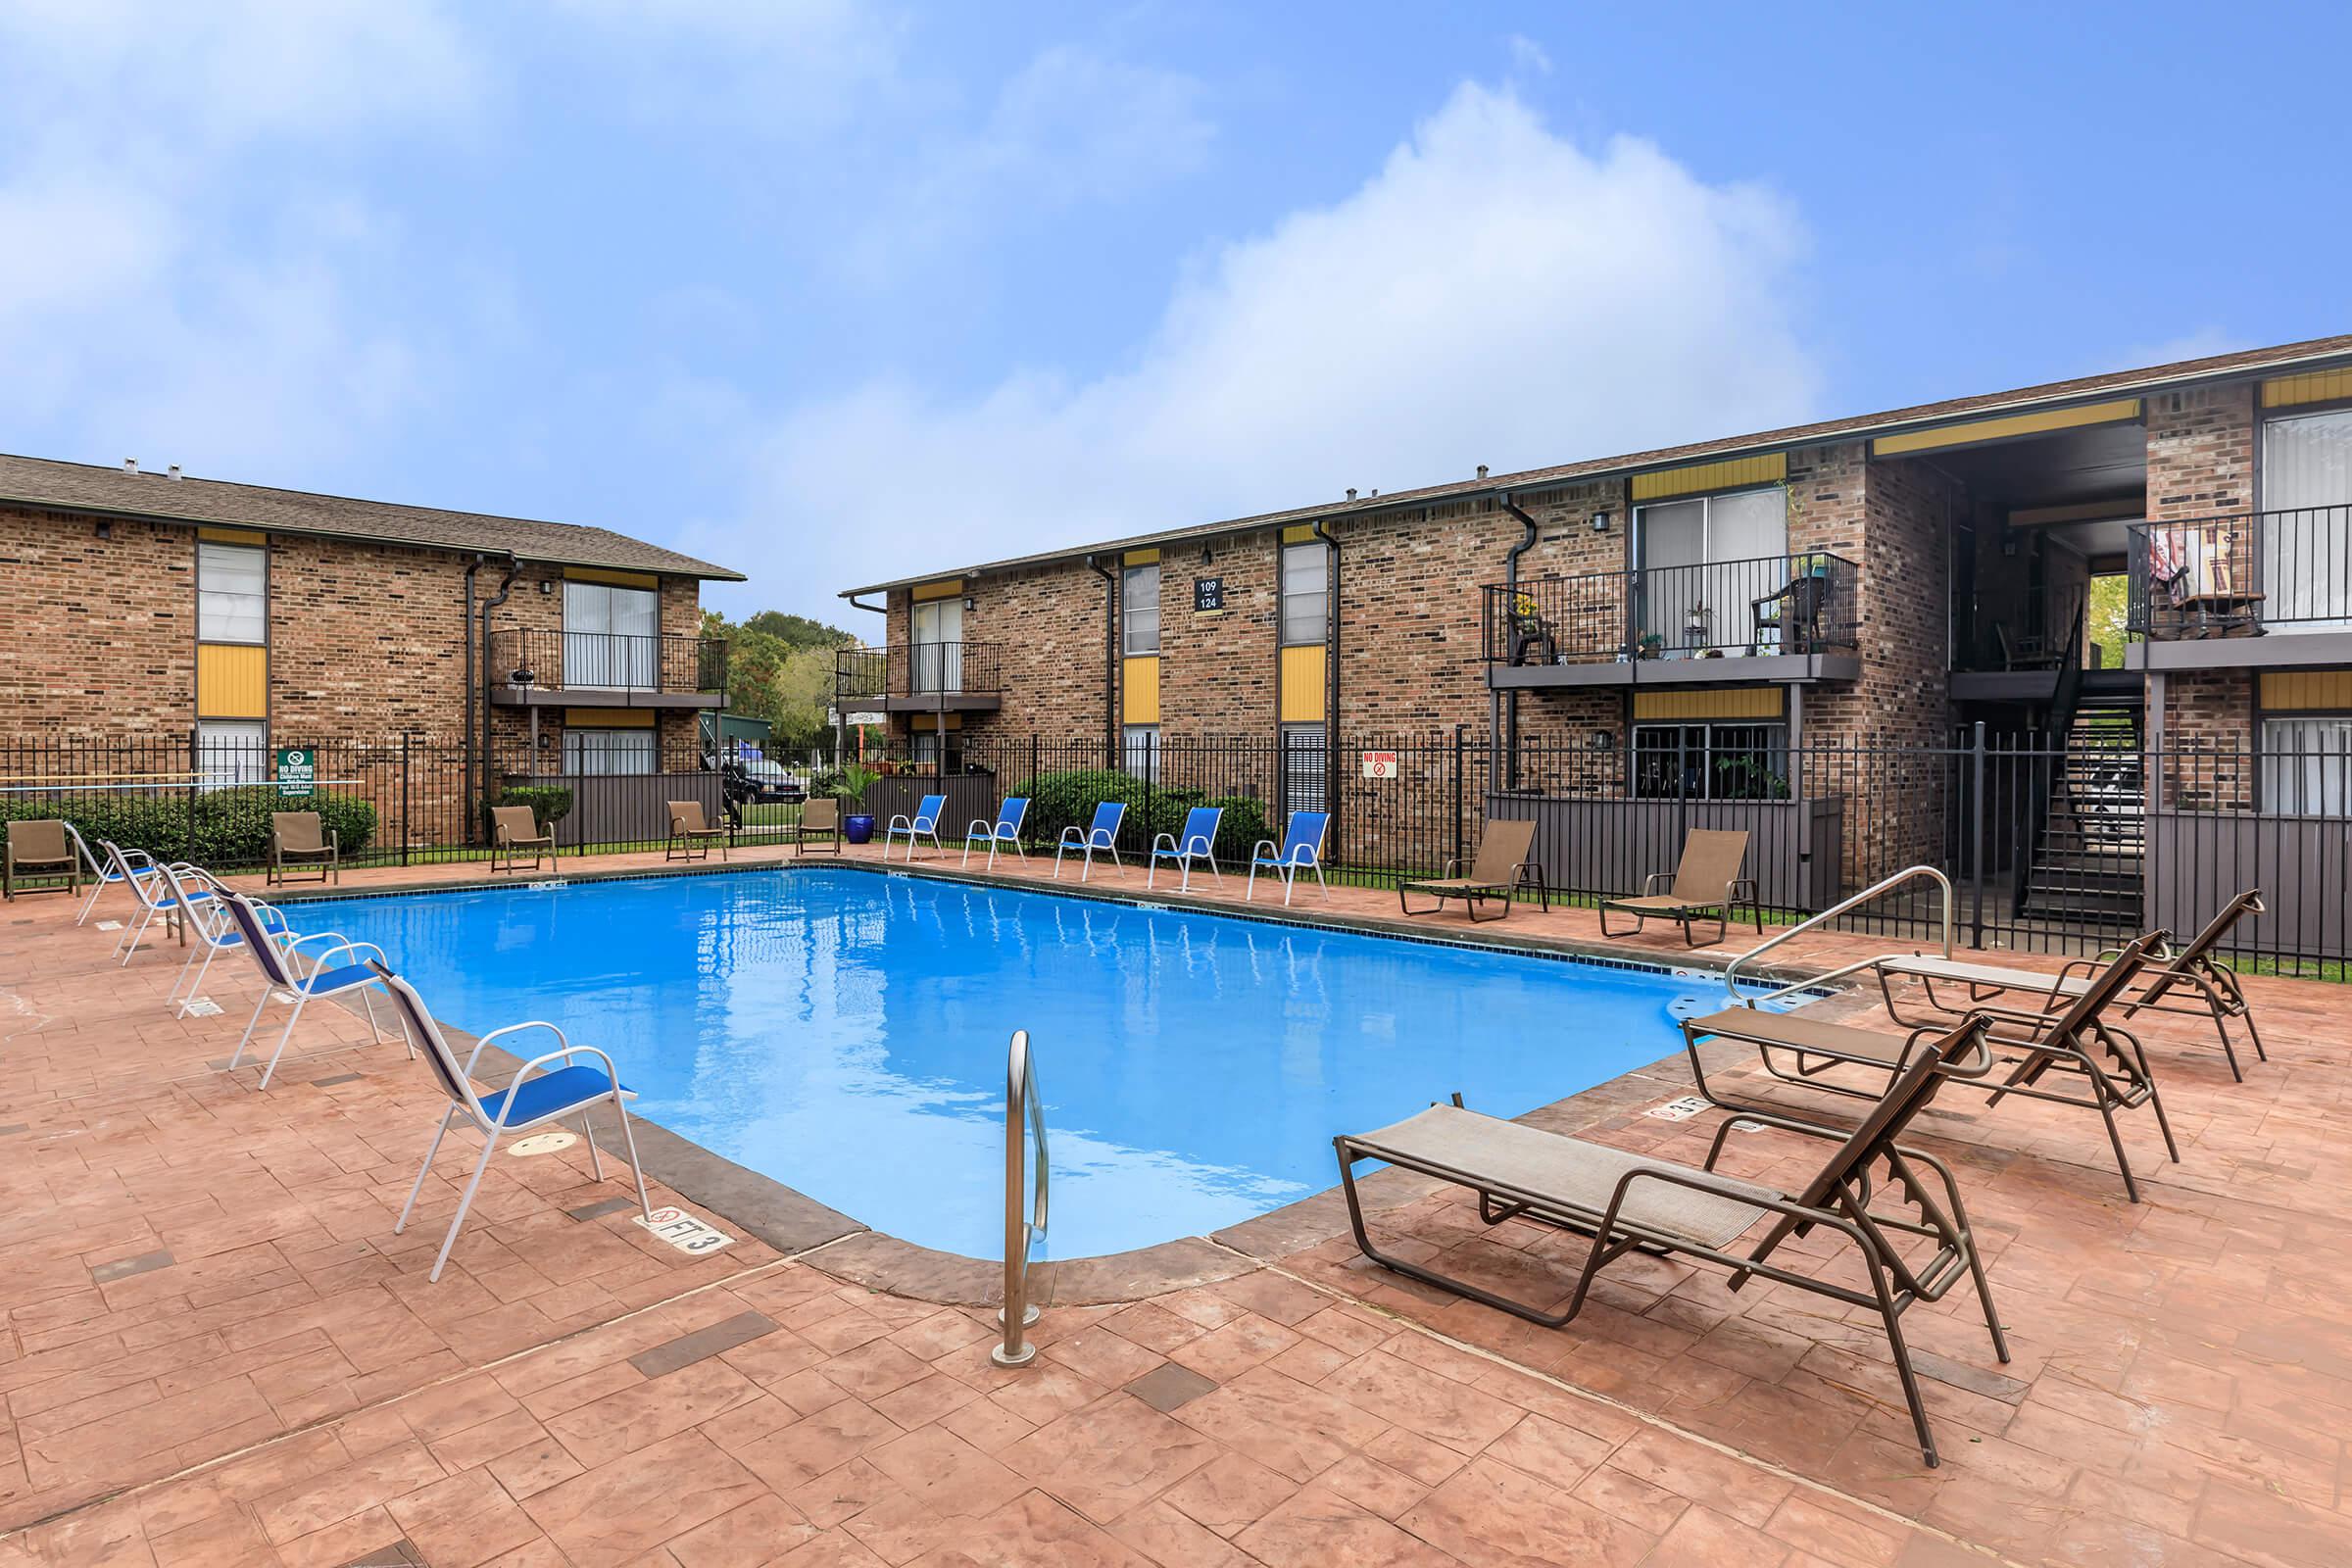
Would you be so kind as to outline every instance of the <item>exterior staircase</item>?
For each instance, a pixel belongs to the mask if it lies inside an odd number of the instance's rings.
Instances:
[[[2062,748],[2051,760],[2046,811],[2022,884],[2018,913],[2136,931],[2142,925],[2146,798],[2140,747],[2141,712],[2137,703],[2103,702],[2077,706],[2067,716]]]

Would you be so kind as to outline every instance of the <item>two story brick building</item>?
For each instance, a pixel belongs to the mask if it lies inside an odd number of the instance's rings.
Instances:
[[[463,746],[477,768],[538,774],[649,772],[699,767],[698,715],[723,704],[724,647],[700,636],[699,584],[739,573],[601,528],[387,504],[156,472],[0,456],[0,717],[18,740],[188,739],[198,771],[222,778],[251,777],[275,746],[389,741],[409,732]]]

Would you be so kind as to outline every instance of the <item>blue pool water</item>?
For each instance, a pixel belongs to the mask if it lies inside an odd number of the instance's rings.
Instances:
[[[525,1018],[546,1018],[615,1054],[639,1114],[894,1236],[981,1258],[1001,1256],[1004,1078],[1009,1033],[1029,1030],[1049,1124],[1054,1189],[1050,1256],[1095,1255],[1219,1229],[1334,1184],[1333,1135],[1384,1125],[1458,1089],[1474,1108],[1515,1115],[1678,1051],[1673,1012],[1720,1004],[1717,981],[858,871],[808,869],[328,902],[294,908],[295,925],[378,943],[443,1020],[476,1033]]]

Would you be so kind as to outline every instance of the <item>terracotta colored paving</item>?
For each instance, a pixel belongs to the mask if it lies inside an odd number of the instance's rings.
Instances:
[[[690,1260],[610,1209],[625,1183],[590,1181],[584,1150],[498,1160],[444,1279],[423,1278],[468,1162],[448,1152],[407,1236],[390,1231],[437,1107],[425,1073],[353,1015],[320,1008],[269,1091],[217,1068],[242,1025],[244,981],[211,986],[226,1013],[177,1021],[163,1004],[177,952],[108,964],[105,936],[51,899],[0,915],[0,1564],[616,1564],[699,1568],[735,1564],[1707,1564],[1860,1568],[1975,1562],[2334,1565],[2352,1561],[2352,1184],[2342,1176],[2352,995],[2282,981],[2253,987],[2274,1059],[2236,1086],[2188,1019],[2147,1030],[2184,1162],[2167,1163],[2150,1123],[2127,1133],[2149,1201],[2127,1204],[2094,1116],[1949,1092],[1918,1131],[1958,1168],[2016,1358],[1996,1363],[1964,1291],[1907,1316],[1946,1463],[1922,1466],[1875,1321],[1813,1296],[1642,1259],[1619,1265],[1577,1324],[1544,1331],[1363,1265],[1321,1198],[1222,1237],[1268,1266],[1142,1302],[1048,1311],[1039,1363],[1015,1372],[989,1365],[990,1313],[872,1293],[749,1240]],[[1582,1244],[1515,1221],[1491,1230],[1458,1199],[1384,1173],[1373,1227],[1397,1250],[1549,1302],[1565,1295]],[[1530,1118],[1691,1160],[1721,1122],[1642,1115],[1690,1085],[1672,1060]],[[1760,1131],[1731,1135],[1727,1169],[1795,1185],[1819,1157],[1815,1145]],[[1510,921],[1513,934],[1584,938],[1590,916]],[[1333,907],[1370,916],[1379,895],[1339,895]]]

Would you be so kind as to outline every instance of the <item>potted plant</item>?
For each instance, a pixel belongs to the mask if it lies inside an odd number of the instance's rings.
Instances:
[[[1794,557],[1791,563],[1791,575],[1797,577],[1828,577],[1830,568],[1828,556],[1820,553],[1811,553]]]
[[[1646,660],[1653,660],[1658,658],[1663,648],[1664,640],[1662,634],[1654,631],[1645,631],[1637,639],[1641,658]]]
[[[875,817],[866,808],[866,795],[871,787],[881,776],[875,769],[853,763],[843,767],[833,781],[829,792],[842,806],[843,837],[851,844],[862,845],[870,842],[875,828]]]

